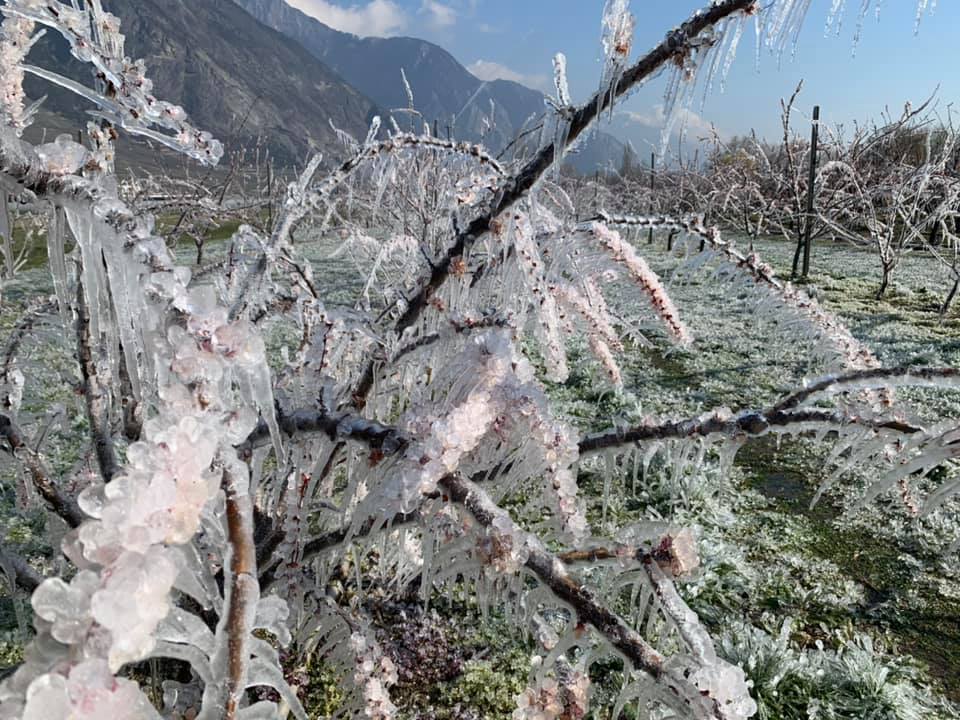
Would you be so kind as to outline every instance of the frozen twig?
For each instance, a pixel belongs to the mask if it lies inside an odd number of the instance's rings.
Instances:
[[[111,397],[109,389],[102,380],[96,355],[99,351],[90,332],[90,317],[85,298],[82,281],[78,281],[76,306],[77,314],[76,330],[78,357],[83,382],[82,387],[90,429],[91,439],[102,477],[105,482],[110,482],[116,474],[119,467],[111,431]]]
[[[226,496],[226,512],[227,538],[230,548],[230,587],[227,594],[225,617],[227,638],[227,672],[224,690],[225,698],[224,720],[235,720],[238,716],[247,683],[247,675],[250,652],[250,639],[254,628],[253,623],[260,592],[257,576],[256,551],[253,538],[253,504],[248,491],[246,478],[239,478],[234,468],[224,468],[223,483]]]
[[[43,582],[43,577],[21,556],[0,545],[0,571],[5,570],[11,574],[11,580],[22,590],[30,594]]]
[[[21,429],[10,417],[0,413],[0,438],[6,440],[11,453],[21,461],[29,473],[36,489],[52,511],[66,522],[72,528],[79,526],[85,518],[75,500],[63,492],[54,481],[50,472],[43,461],[38,451],[30,447]]]

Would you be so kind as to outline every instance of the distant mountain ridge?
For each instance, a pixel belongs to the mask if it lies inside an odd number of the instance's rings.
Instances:
[[[412,90],[416,108],[432,123],[436,120],[441,136],[449,130],[457,139],[478,141],[484,136],[487,145],[498,151],[512,140],[527,121],[544,113],[544,94],[514,82],[502,80],[484,82],[475,77],[444,49],[430,42],[409,37],[363,38],[333,29],[281,0],[234,0],[261,22],[294,40],[380,106],[387,110],[407,108],[408,102],[400,71],[402,67]],[[494,121],[492,130],[485,132],[485,119],[489,117],[492,99],[494,103]]]
[[[408,98],[399,72],[402,68],[412,91],[416,108],[444,137],[448,132],[456,139],[482,142],[496,152],[501,150],[526,127],[531,127],[546,112],[544,93],[507,80],[482,81],[473,75],[446,50],[428,41],[407,37],[361,37],[334,29],[281,0],[234,0],[258,20],[294,40],[382,108],[392,110],[408,108]],[[602,133],[584,142],[581,151],[568,159],[580,172],[592,172],[595,168],[611,163],[618,168],[624,145],[611,136]],[[399,123],[403,115],[396,114]]]
[[[363,136],[372,116],[381,112],[374,103],[299,45],[259,22],[232,2],[220,0],[103,0],[104,8],[120,17],[128,56],[145,58],[156,96],[183,105],[195,126],[208,130],[225,142],[228,150],[264,143],[279,163],[287,165],[302,163],[313,146],[325,150],[340,147],[329,121],[355,135]],[[88,83],[92,78],[90,67],[71,58],[65,42],[55,33],[47,33],[32,51],[29,61]],[[49,96],[44,109],[63,116],[84,128],[90,104],[73,94],[29,75],[25,86],[29,97]]]

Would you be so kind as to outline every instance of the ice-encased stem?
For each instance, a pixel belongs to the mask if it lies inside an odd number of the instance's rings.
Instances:
[[[225,578],[226,597],[224,609],[217,631],[217,651],[212,660],[214,682],[205,688],[203,708],[198,720],[236,720],[245,693],[251,652],[250,642],[255,623],[257,606],[260,594],[257,576],[256,550],[253,538],[253,504],[249,492],[249,481],[245,466],[233,457],[223,471],[223,486],[226,497],[225,520],[229,547],[226,566],[230,569]]]

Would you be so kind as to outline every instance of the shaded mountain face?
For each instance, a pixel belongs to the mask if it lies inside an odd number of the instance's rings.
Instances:
[[[156,97],[183,105],[195,126],[208,130],[225,143],[227,151],[263,143],[282,166],[302,163],[311,147],[342,153],[329,121],[352,134],[362,136],[377,109],[371,100],[346,83],[336,73],[296,43],[258,22],[235,3],[221,0],[104,0],[104,7],[121,18],[128,56],[145,59]],[[29,61],[90,84],[91,68],[72,59],[64,40],[51,31],[32,50]],[[36,78],[29,78],[25,86],[29,97],[49,96],[44,108],[75,122],[78,129],[85,126],[89,104],[75,95]]]
[[[446,136],[448,131],[457,139],[483,142],[494,150],[501,149],[520,132],[526,122],[544,113],[544,94],[517,83],[503,80],[484,82],[475,77],[444,49],[426,41],[404,37],[382,38],[363,38],[335,30],[289,5],[283,0],[235,0],[245,9],[262,22],[296,41],[382,107],[389,110],[408,107],[408,100],[401,76],[402,68],[412,89],[416,108],[431,123],[436,122],[439,135]],[[491,115],[494,121],[492,130],[487,129]]]
[[[503,80],[484,82],[474,76],[443,48],[426,41],[407,37],[364,38],[335,30],[281,0],[234,0],[254,17],[299,43],[381,107],[390,110],[407,108],[408,100],[401,76],[402,67],[411,88],[416,109],[435,127],[440,136],[483,143],[494,151],[501,150],[525,129],[536,125],[545,112],[545,94],[515,82]],[[624,145],[610,135],[600,132],[585,140],[577,153],[569,157],[568,163],[582,174],[620,165]],[[403,119],[409,115],[394,113],[403,129],[422,130]]]

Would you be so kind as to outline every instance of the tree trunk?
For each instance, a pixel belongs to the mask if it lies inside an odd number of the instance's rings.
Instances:
[[[804,237],[802,229],[797,232],[797,241],[791,269],[791,279],[796,279],[798,275],[800,260],[804,245]]]
[[[885,266],[884,265],[883,270],[882,281],[876,295],[876,299],[881,299],[885,295],[889,282],[890,272],[892,268]]]
[[[955,274],[954,282],[940,309],[940,322],[943,322],[953,300],[960,286],[960,274]]]

